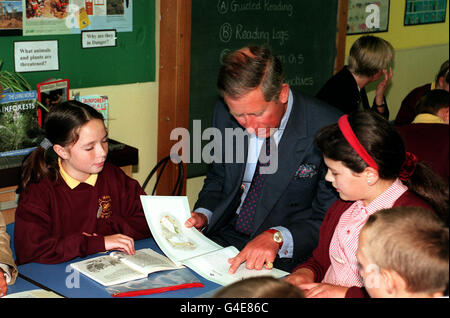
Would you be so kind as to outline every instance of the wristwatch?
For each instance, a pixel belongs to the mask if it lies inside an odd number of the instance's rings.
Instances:
[[[279,244],[279,248],[281,248],[283,244],[283,237],[280,231],[279,231],[275,229],[269,229],[265,231],[273,234],[272,238],[275,242]]]

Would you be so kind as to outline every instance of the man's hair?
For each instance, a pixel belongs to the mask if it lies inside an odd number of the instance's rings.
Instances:
[[[214,298],[304,298],[303,292],[297,287],[285,281],[268,276],[261,276],[259,277],[253,277],[236,282],[221,289],[214,295]]]
[[[359,38],[351,47],[348,62],[348,69],[353,73],[364,76],[370,77],[389,66],[392,62],[394,58],[394,50],[391,44],[387,41],[378,37],[367,35]]]
[[[440,109],[445,108],[449,108],[449,92],[445,90],[441,89],[436,89],[428,92],[427,94],[420,98],[417,104],[416,111],[417,114],[427,113],[436,115]]]
[[[406,282],[408,291],[414,293],[423,292],[428,293],[443,292],[448,284],[449,274],[449,230],[433,212],[420,207],[397,207],[378,211],[369,217],[360,234],[360,240],[362,240],[362,249],[369,263],[377,265],[380,269],[395,270]]]
[[[284,75],[281,63],[268,47],[264,46],[250,46],[236,51],[232,52],[224,57],[219,73],[217,85],[221,96],[228,96],[234,98],[238,98],[261,86],[264,97],[266,101],[273,101],[278,99],[284,80]]]

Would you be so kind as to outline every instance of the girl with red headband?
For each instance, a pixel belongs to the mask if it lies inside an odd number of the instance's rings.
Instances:
[[[340,197],[329,209],[321,226],[318,245],[309,259],[298,267],[285,280],[301,288],[307,297],[364,297],[368,296],[363,287],[363,281],[360,276],[356,255],[359,233],[369,216],[379,210],[399,206],[417,206],[429,209],[431,213],[436,213],[447,222],[449,207],[449,198],[448,185],[443,183],[427,166],[419,162],[413,154],[406,153],[402,139],[393,126],[379,115],[371,111],[361,111],[342,116],[337,123],[323,128],[316,136],[316,146],[322,151],[328,170],[325,178],[337,191]]]

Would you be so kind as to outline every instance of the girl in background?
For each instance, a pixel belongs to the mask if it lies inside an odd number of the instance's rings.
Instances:
[[[114,249],[134,254],[134,240],[148,238],[150,234],[139,197],[145,193],[136,180],[129,177],[119,168],[105,162],[108,151],[108,136],[102,115],[93,108],[78,101],[66,101],[53,108],[48,114],[44,128],[46,137],[41,144],[24,162],[21,183],[18,190],[20,196],[15,218],[14,243],[18,263],[36,262],[41,263],[58,263],[95,253]]]

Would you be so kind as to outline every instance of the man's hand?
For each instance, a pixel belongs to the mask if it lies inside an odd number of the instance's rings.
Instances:
[[[3,270],[0,267],[0,297],[2,297],[6,295],[7,291],[7,287],[6,278],[5,278]]]
[[[195,212],[191,212],[191,217],[185,222],[185,226],[188,228],[194,227],[199,230],[200,230],[205,227],[208,223],[208,219],[207,218],[204,214]]]
[[[261,270],[266,263],[266,269],[271,269],[279,249],[279,244],[272,239],[273,235],[267,232],[263,232],[247,244],[238,255],[228,260],[230,264],[229,273],[234,274],[239,267],[243,262],[246,262],[246,269],[254,269]]]

